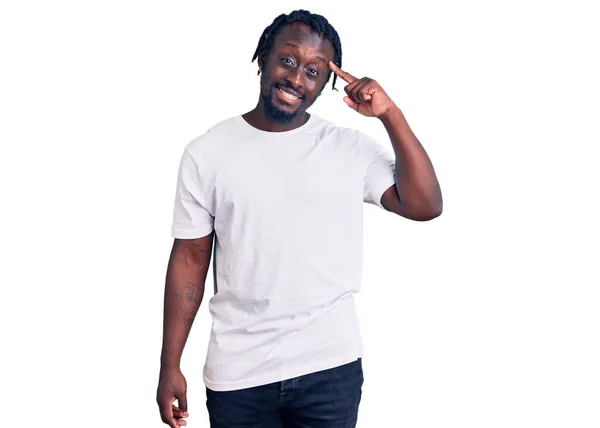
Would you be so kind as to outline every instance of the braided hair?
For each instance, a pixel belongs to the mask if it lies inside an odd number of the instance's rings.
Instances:
[[[332,62],[340,68],[342,67],[342,54],[341,43],[337,32],[327,19],[320,15],[311,13],[309,11],[300,9],[293,11],[288,15],[284,14],[279,15],[263,32],[259,40],[256,50],[252,59],[252,63],[262,51],[269,53],[276,35],[281,32],[286,25],[295,22],[301,22],[311,27],[319,33],[324,33],[325,37],[331,42],[334,48],[334,57]],[[332,88],[337,91],[335,84],[337,77],[334,73]],[[328,82],[332,72],[333,71],[329,70],[327,81]]]

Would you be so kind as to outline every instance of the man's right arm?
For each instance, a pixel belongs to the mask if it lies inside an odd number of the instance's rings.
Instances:
[[[181,239],[175,239],[171,253],[167,270],[164,301],[163,340],[161,359],[161,366],[168,366],[179,367],[181,355],[195,317],[204,295],[205,283],[210,263],[212,251],[214,232],[202,238],[185,240]]]
[[[204,296],[205,282],[208,272],[211,258],[214,235],[214,231],[205,237],[194,239],[175,239],[169,260],[166,278],[164,301],[163,336],[160,376],[157,394],[157,398],[163,422],[174,428],[178,426],[177,419],[184,417],[187,411],[186,392],[186,381],[180,371],[180,362],[184,347],[197,312]],[[171,404],[178,399],[178,408]]]

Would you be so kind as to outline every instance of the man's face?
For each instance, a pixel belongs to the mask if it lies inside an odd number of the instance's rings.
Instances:
[[[276,37],[268,55],[261,55],[263,72],[261,78],[261,96],[264,106],[265,113],[269,120],[281,124],[289,124],[296,117],[308,109],[317,98],[327,82],[329,72],[328,61],[333,60],[334,50],[332,43],[328,39],[322,37],[309,26],[300,22],[295,22],[286,26]]]

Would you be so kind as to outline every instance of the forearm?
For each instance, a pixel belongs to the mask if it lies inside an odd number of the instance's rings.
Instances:
[[[165,289],[164,302],[163,339],[161,358],[161,365],[179,367],[181,356],[194,320],[203,298],[206,278],[208,269],[208,263],[200,265],[192,263],[180,254],[178,256],[174,249],[171,255],[167,271]]]
[[[416,218],[432,218],[438,216],[442,210],[442,198],[440,186],[430,159],[426,152],[412,131],[400,109],[395,107],[386,115],[380,118],[389,136],[396,157],[395,180],[398,195],[408,214]]]

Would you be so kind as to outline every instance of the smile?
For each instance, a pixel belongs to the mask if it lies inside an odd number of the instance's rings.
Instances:
[[[299,100],[299,97],[293,95],[288,93],[283,90],[279,88],[277,88],[278,93],[286,100],[292,102]]]

